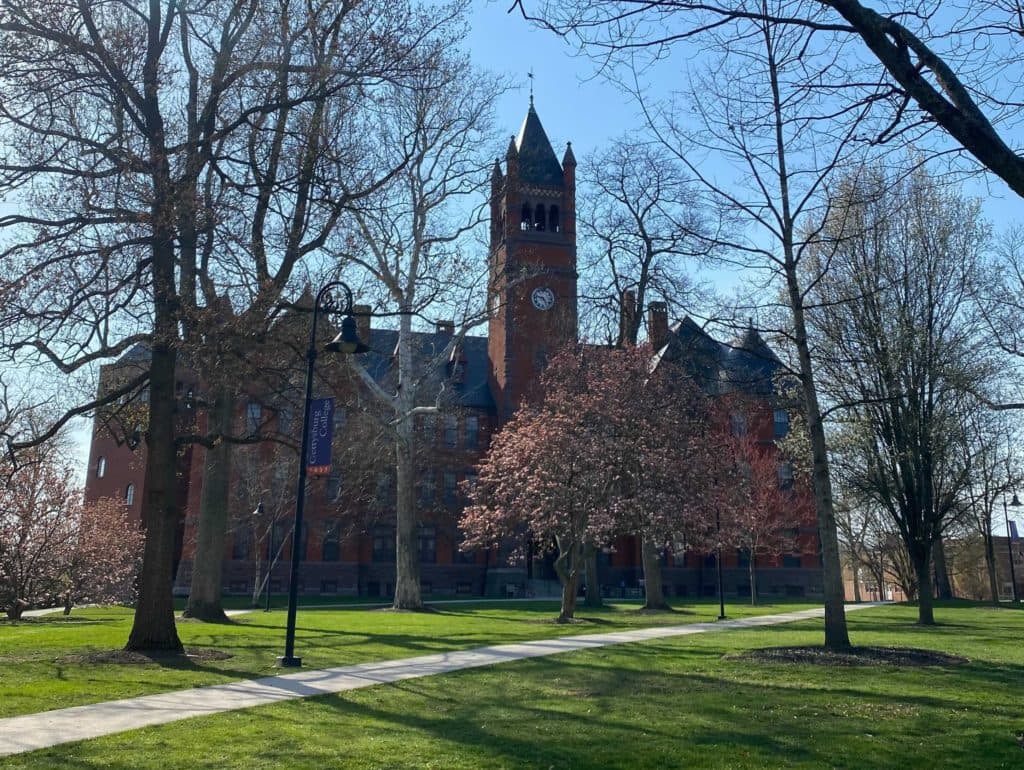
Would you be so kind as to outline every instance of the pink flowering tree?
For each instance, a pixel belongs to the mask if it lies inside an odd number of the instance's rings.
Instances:
[[[136,598],[136,582],[140,568],[144,538],[138,522],[130,516],[127,507],[121,502],[108,497],[94,503],[82,506],[59,574],[64,613],[69,614],[73,606],[85,602],[99,604],[130,603]]]
[[[667,609],[661,574],[661,554],[667,550],[680,551],[688,544],[707,540],[717,500],[714,480],[727,472],[731,462],[713,403],[686,374],[667,365],[652,370],[653,353],[647,345],[594,351],[586,374],[599,401],[596,411],[608,443],[603,449],[613,470],[613,517],[621,534],[635,535],[640,540],[645,588],[645,609]]]
[[[6,462],[0,463],[0,608],[10,619],[18,619],[26,608],[33,605],[51,606],[62,603],[67,613],[76,601],[86,600],[100,602],[129,600],[134,594],[134,582],[141,553],[142,536],[136,523],[129,521],[122,503],[108,500],[89,506],[83,506],[80,492],[75,488],[72,469],[58,449],[48,446],[25,454],[17,468]]]
[[[74,532],[74,523],[81,498],[74,489],[70,467],[47,456],[45,448],[24,455],[21,466],[15,468],[8,462],[0,463],[0,582],[0,608],[12,619],[17,619],[29,605],[54,603],[60,591],[59,574]]]
[[[644,563],[649,607],[663,607],[659,558],[661,550],[704,531],[714,506],[708,495],[709,480],[725,460],[721,442],[710,435],[707,402],[690,381],[677,373],[651,371],[651,351],[642,347],[621,349],[575,347],[554,355],[542,379],[543,402],[523,409],[501,430],[483,461],[462,522],[467,546],[487,546],[524,531],[541,543],[556,543],[559,552],[555,567],[563,586],[561,620],[572,618],[586,548],[605,544],[618,534],[638,535],[644,543]]]
[[[479,467],[477,485],[468,491],[471,504],[466,508],[461,523],[465,536],[465,548],[496,546],[500,540],[522,534],[542,544],[551,544],[558,550],[554,565],[563,589],[559,619],[561,623],[573,619],[587,544],[608,540],[615,528],[609,504],[609,467],[595,430],[561,400],[548,397],[542,406],[522,408],[494,439],[488,453]]]
[[[752,605],[758,604],[757,575],[757,559],[780,555],[794,545],[783,535],[794,522],[807,520],[813,513],[813,500],[803,485],[796,485],[791,472],[787,474],[788,458],[771,442],[758,441],[754,435],[746,434],[732,437],[730,442],[737,469],[731,489],[724,491],[726,503],[723,507],[722,536],[724,541],[747,553]]]

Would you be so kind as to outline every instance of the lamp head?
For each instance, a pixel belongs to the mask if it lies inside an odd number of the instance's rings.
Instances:
[[[1011,501],[1008,505],[1011,507],[1021,507],[1022,504],[1018,497],[1016,493],[1014,493]]]
[[[342,321],[340,333],[329,343],[324,346],[326,351],[348,355],[358,354],[367,352],[371,349],[361,341],[358,336],[355,318],[350,314],[346,314]]]

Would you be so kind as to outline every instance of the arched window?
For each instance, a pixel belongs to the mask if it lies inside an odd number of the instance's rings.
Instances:
[[[106,460],[105,456],[99,456],[97,460],[96,467],[96,478],[102,478],[105,476],[106,468]]]
[[[535,214],[535,230],[540,231],[544,231],[546,228],[546,220],[545,209],[542,203],[536,207]]]
[[[134,501],[134,484],[128,484],[125,491],[125,503],[129,506],[133,505]]]
[[[521,212],[521,228],[523,231],[532,229],[532,224],[533,220],[532,217],[533,213],[532,208],[529,203],[524,203]]]
[[[556,233],[560,231],[559,212],[558,206],[552,205],[549,210],[549,216],[548,220],[549,230]]]

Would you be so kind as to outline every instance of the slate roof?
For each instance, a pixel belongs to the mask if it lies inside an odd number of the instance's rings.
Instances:
[[[443,400],[465,407],[494,410],[495,406],[489,387],[490,369],[486,337],[465,336],[451,359],[437,368],[430,382],[419,389],[425,400],[422,405],[433,405],[443,379],[447,380]],[[372,329],[370,333],[370,352],[360,355],[358,359],[374,379],[386,387],[393,382],[392,368],[398,335],[397,330]],[[447,334],[415,332],[413,336],[414,348],[424,364],[429,363],[444,351],[452,335]],[[118,359],[117,364],[149,362],[150,352],[148,345],[136,344]]]
[[[668,340],[655,355],[655,367],[662,361],[669,361],[681,367],[707,392],[718,395],[737,390],[767,396],[773,392],[773,377],[782,364],[752,325],[737,339],[730,343],[718,342],[687,316],[670,327]]]
[[[519,178],[524,182],[543,186],[560,188],[564,187],[564,179],[562,167],[541,124],[532,102],[522,125],[516,143],[518,158]]]
[[[451,357],[435,370],[430,383],[425,383],[419,390],[426,402],[421,405],[432,405],[443,379],[448,380],[445,384],[445,397],[459,406],[492,410],[496,408],[489,387],[490,366],[488,356],[488,341],[486,337],[466,336],[461,341]],[[371,351],[359,357],[361,362],[376,381],[386,385],[392,378],[392,369],[398,337],[398,330],[372,329],[370,339]],[[451,339],[452,334],[415,332],[413,336],[414,349],[425,365],[432,362],[446,347]]]

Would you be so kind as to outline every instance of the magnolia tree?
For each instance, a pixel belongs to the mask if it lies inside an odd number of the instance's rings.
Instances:
[[[574,615],[578,588],[584,565],[584,552],[587,544],[607,540],[616,529],[609,505],[609,479],[613,469],[597,447],[591,430],[568,409],[545,406],[521,409],[493,440],[490,451],[480,466],[477,486],[469,491],[471,503],[465,510],[461,524],[466,535],[464,548],[497,546],[498,540],[526,532],[527,537],[540,543],[553,545],[558,551],[554,566],[563,587],[559,622],[569,621]]]
[[[724,508],[722,517],[723,539],[747,554],[752,605],[758,603],[757,574],[757,558],[776,556],[794,546],[785,536],[785,530],[795,522],[805,521],[813,517],[813,500],[803,486],[795,484],[792,468],[785,456],[772,445],[759,441],[750,433],[732,437],[730,443],[737,466],[736,483],[729,492],[732,504]]]
[[[0,490],[0,605],[11,619],[18,619],[25,608],[33,604],[54,602],[61,588],[58,577],[63,559],[62,555],[73,536],[73,522],[79,503],[77,494],[73,491],[69,469],[46,459],[41,450],[33,453],[24,465],[17,469],[4,462],[3,486]]]
[[[142,545],[142,535],[136,523],[129,521],[125,507],[117,501],[103,500],[91,505],[83,505],[80,494],[74,487],[71,468],[59,455],[47,456],[42,449],[31,453],[28,463],[16,468],[3,464],[3,485],[0,489],[0,606],[11,619],[17,619],[28,606],[63,604],[67,614],[75,603],[85,601],[104,603],[133,599]]]
[[[135,583],[141,566],[143,535],[141,529],[122,502],[111,498],[104,498],[94,503],[81,506],[79,515],[72,518],[73,533],[64,551],[58,575],[60,586],[60,598],[63,602],[65,614],[69,614],[74,605],[86,602],[101,604],[123,603],[133,601],[136,595]]]
[[[708,540],[721,488],[714,481],[732,475],[731,459],[716,408],[690,377],[666,362],[653,369],[653,351],[645,345],[604,352],[592,360],[584,376],[598,401],[593,418],[603,425],[603,436],[609,443],[603,450],[615,467],[614,504],[619,534],[636,535],[641,545],[646,609],[665,609],[660,556],[667,549],[682,550],[685,545]]]
[[[651,569],[661,548],[703,535],[714,508],[710,482],[724,456],[709,435],[703,398],[687,379],[662,370],[652,373],[650,349],[598,349],[582,347],[569,349],[554,356],[542,379],[543,402],[523,409],[499,433],[480,466],[477,485],[468,490],[471,502],[462,519],[466,548],[492,546],[500,539],[525,533],[536,542],[554,544],[558,552],[555,567],[563,588],[560,620],[572,619],[585,554],[589,546],[608,544],[615,535],[638,535],[646,545],[644,559],[650,604],[664,605],[658,574]]]

